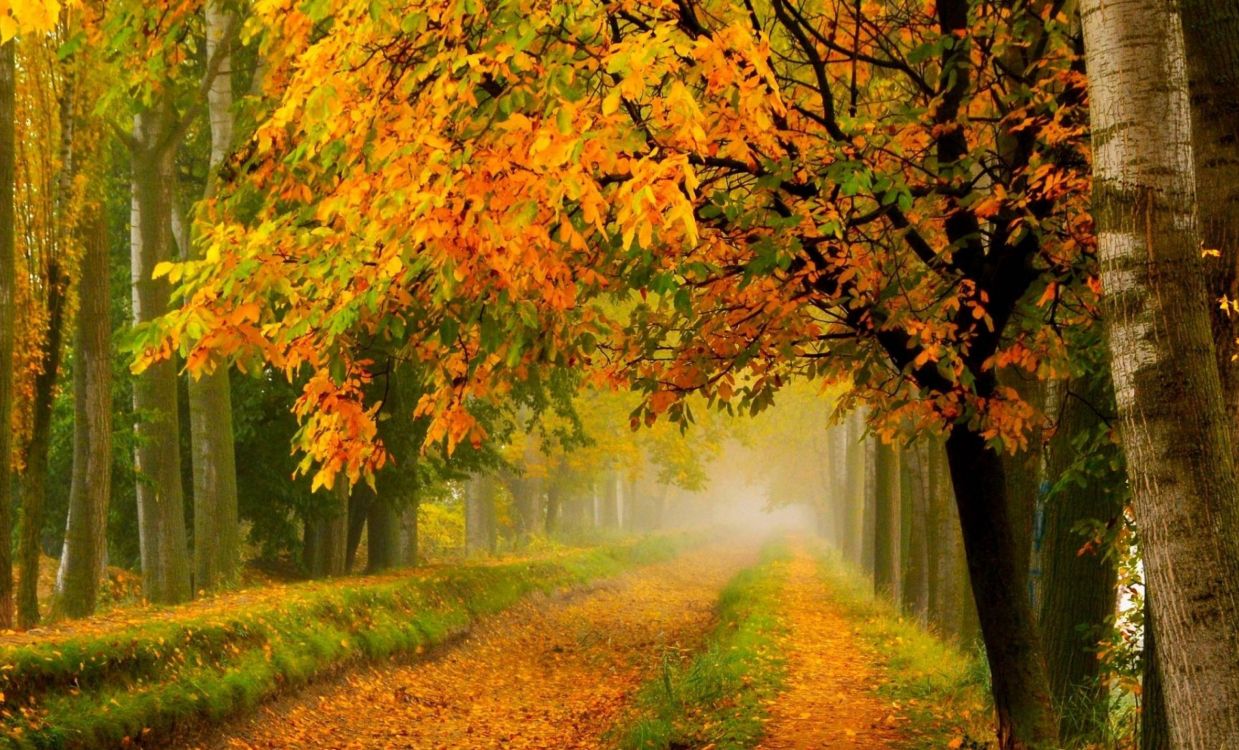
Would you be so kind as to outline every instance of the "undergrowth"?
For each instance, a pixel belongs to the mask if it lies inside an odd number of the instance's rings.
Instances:
[[[917,623],[904,617],[893,604],[874,597],[870,582],[846,567],[834,555],[821,555],[820,572],[830,597],[852,624],[861,640],[871,646],[883,672],[881,695],[899,706],[900,712],[908,721],[904,724],[905,748],[987,748],[993,741],[992,715],[988,698],[988,670],[981,655],[968,653],[936,636]]]
[[[504,609],[529,593],[568,587],[615,574],[627,568],[672,557],[685,544],[681,538],[658,537],[590,549],[562,552],[532,559],[431,569],[374,583],[345,579],[289,587],[279,599],[248,607],[236,606],[189,619],[159,620],[174,615],[175,608],[154,611],[150,622],[92,633],[87,621],[80,636],[0,649],[0,747],[15,750],[157,746],[171,733],[200,721],[215,721],[247,711],[278,693],[349,664],[420,651],[464,633],[477,618]]]
[[[612,732],[612,742],[625,750],[666,750],[670,748],[705,747],[720,750],[751,748],[760,737],[766,714],[765,705],[776,696],[784,680],[784,664],[777,652],[777,640],[784,628],[777,615],[778,595],[786,576],[787,548],[781,544],[766,546],[759,564],[738,574],[719,595],[717,623],[701,652],[684,661],[667,652],[663,657],[660,674],[641,688],[635,700],[633,713]]]

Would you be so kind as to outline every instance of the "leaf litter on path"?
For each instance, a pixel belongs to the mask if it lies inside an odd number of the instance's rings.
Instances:
[[[513,750],[596,748],[637,688],[654,673],[665,649],[694,649],[708,630],[718,592],[736,571],[755,560],[754,546],[733,544],[698,548],[667,562],[639,568],[581,594],[528,600],[482,623],[463,641],[430,661],[361,670],[320,688],[280,701],[195,746],[215,750],[272,750],[279,747],[313,750],[509,748]]]

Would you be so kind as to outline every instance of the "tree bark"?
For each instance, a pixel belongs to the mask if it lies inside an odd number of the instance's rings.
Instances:
[[[27,448],[27,465],[21,483],[22,523],[19,553],[21,569],[17,602],[19,627],[31,628],[40,621],[38,583],[41,552],[41,533],[43,528],[51,428],[51,419],[62,349],[65,279],[55,258],[48,263],[46,301],[48,317],[47,329],[43,332],[40,356],[40,370],[34,381],[34,402],[31,414],[31,435]]]
[[[875,516],[874,589],[876,594],[896,602],[900,601],[899,581],[900,561],[900,484],[901,478],[900,457],[893,447],[878,440],[875,445]]]
[[[1182,31],[1170,4],[1156,0],[1086,1],[1081,8],[1088,64],[1094,139],[1094,203],[1105,296],[1103,306],[1133,505],[1142,536],[1146,578],[1156,595],[1152,600],[1172,747],[1188,748],[1239,747],[1239,540],[1239,486],[1236,482],[1230,417],[1225,408],[1213,343],[1196,226],[1193,161]]]
[[[489,475],[476,474],[467,483],[465,493],[466,515],[466,550],[471,553],[483,552],[490,553],[495,551],[497,532],[495,521],[494,494],[493,480]]]
[[[12,498],[11,493],[13,353],[15,330],[15,309],[14,300],[16,276],[15,231],[15,43],[11,40],[0,44],[0,629],[12,628],[14,624],[12,552]]]
[[[877,466],[876,462],[877,438],[872,436],[864,439],[862,443],[864,454],[863,495],[861,537],[861,569],[872,580],[875,573],[875,553],[877,490]]]
[[[1056,743],[1057,729],[1040,641],[1027,597],[1026,568],[1018,558],[1009,513],[1005,474],[1001,458],[986,443],[982,436],[963,425],[955,426],[947,441],[947,456],[960,519],[966,557],[992,677],[999,746],[1004,750],[1042,747]]]
[[[73,463],[65,537],[57,580],[55,610],[68,617],[90,616],[96,607],[106,546],[106,520],[110,501],[112,464],[111,320],[106,216],[101,206],[92,209],[86,226],[78,287],[79,305],[74,343],[74,424]]]
[[[133,400],[136,419],[135,462],[139,479],[137,485],[139,532],[144,594],[151,602],[172,603],[188,600],[192,596],[182,481],[176,362],[167,360],[153,364],[133,378]],[[152,279],[154,266],[171,258],[171,202],[174,193],[173,164],[175,145],[172,130],[172,103],[162,96],[135,116],[131,164],[132,188],[131,251],[134,323],[147,324],[168,312],[171,288],[166,279]]]
[[[230,384],[227,369],[221,368],[196,378],[190,378],[188,385],[193,479],[195,587],[201,590],[213,590],[234,581],[238,571],[240,542]],[[207,97],[211,144],[206,197],[215,193],[216,173],[227,157],[233,141],[231,58],[226,38],[234,19],[219,0],[211,0],[205,6],[207,59],[218,58],[218,66],[206,72],[209,77]],[[181,250],[190,258],[197,254],[191,246]]]
[[[858,411],[848,415],[846,425],[845,459],[846,495],[842,500],[841,509],[841,517],[842,551],[845,559],[854,565],[861,567],[863,560],[863,510],[865,502],[865,483],[866,472],[865,449],[863,442],[864,424],[863,416]]]
[[[327,508],[306,519],[305,526],[305,540],[303,548],[303,565],[308,575],[313,578],[340,576],[347,572],[347,559],[349,506],[350,490],[347,478],[341,474],[329,494],[330,502]]]
[[[1124,482],[1116,463],[1103,461],[1105,468],[1086,476],[1083,486],[1075,485],[1051,495],[1045,509],[1042,554],[1044,581],[1040,620],[1051,687],[1060,716],[1060,733],[1063,740],[1077,742],[1096,737],[1108,710],[1108,694],[1100,678],[1099,639],[1116,607],[1117,571],[1103,549],[1081,550],[1087,539],[1076,530],[1083,523],[1096,520],[1109,525],[1121,521]],[[1048,478],[1056,482],[1076,463],[1080,452],[1094,444],[1090,436],[1106,429],[1095,409],[1112,401],[1108,374],[1075,380],[1061,407],[1059,427],[1049,446]]]
[[[930,527],[928,511],[928,479],[926,471],[927,454],[923,443],[914,443],[903,452],[902,470],[906,477],[906,492],[901,493],[903,504],[902,521],[907,530],[907,555],[902,558],[904,585],[902,592],[903,611],[908,616],[917,619],[922,625],[926,625],[929,611],[929,539]]]
[[[1179,7],[1184,35],[1189,85],[1195,179],[1202,246],[1220,253],[1205,262],[1210,300],[1225,298],[1232,301],[1239,299],[1239,0],[1181,0]],[[1233,426],[1239,421],[1239,311],[1225,309],[1218,303],[1209,305],[1223,397]]]
[[[367,510],[367,572],[372,573],[390,569],[400,564],[399,556],[401,545],[401,536],[400,517],[390,498],[380,494],[371,501]]]
[[[1149,603],[1151,594],[1146,585],[1144,605],[1144,647],[1142,655],[1143,666],[1140,727],[1140,750],[1167,750],[1171,748],[1166,710],[1165,698],[1158,666],[1154,619]]]
[[[414,491],[406,504],[400,511],[398,520],[399,526],[398,566],[411,567],[419,564],[419,535],[418,514],[420,499]]]

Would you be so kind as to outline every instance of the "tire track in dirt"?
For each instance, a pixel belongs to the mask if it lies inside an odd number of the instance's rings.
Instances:
[[[779,646],[787,660],[787,677],[783,693],[769,706],[770,717],[759,750],[874,750],[896,747],[901,737],[894,709],[874,694],[881,681],[876,655],[854,635],[851,624],[831,603],[814,559],[797,543],[788,566],[780,610],[789,629]]]
[[[734,573],[756,560],[756,544],[733,543],[697,548],[674,559],[634,570],[582,593],[526,601],[479,624],[469,636],[436,659],[413,664],[365,669],[260,709],[256,714],[202,739],[191,746],[216,750],[271,750],[282,747],[327,750],[466,748],[596,748],[641,683],[653,676],[665,648],[696,649],[709,627],[717,594]]]

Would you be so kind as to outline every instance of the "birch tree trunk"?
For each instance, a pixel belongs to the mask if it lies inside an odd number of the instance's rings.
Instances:
[[[192,597],[181,471],[176,362],[167,360],[153,364],[133,378],[133,402],[137,421],[135,454],[140,547],[144,594],[151,602],[168,603],[184,601]],[[171,135],[172,113],[171,102],[162,97],[135,116],[131,163],[132,177],[131,260],[134,323],[139,324],[151,322],[168,311],[171,288],[166,279],[151,278],[156,264],[170,259],[172,243],[171,230],[171,202],[173,194],[173,160],[175,148]]]
[[[211,590],[234,581],[239,564],[239,527],[231,396],[227,369],[220,369],[188,382],[194,498],[194,532],[195,588]],[[209,82],[207,97],[211,144],[206,194],[209,199],[215,192],[216,172],[227,158],[233,138],[231,59],[229,39],[233,18],[219,0],[211,0],[205,7],[207,59],[219,61],[215,69],[208,69]],[[182,248],[187,254],[195,252],[189,248]]]
[[[65,538],[57,581],[56,610],[69,617],[85,617],[95,610],[101,579],[100,572],[106,549],[106,519],[110,500],[112,459],[111,333],[107,229],[103,209],[95,208],[87,226],[79,282],[79,307],[74,343],[74,426],[73,463]]]
[[[1104,313],[1133,503],[1143,540],[1145,574],[1156,596],[1151,600],[1158,631],[1158,655],[1173,747],[1200,750],[1239,746],[1239,539],[1239,500],[1230,430],[1215,358],[1195,218],[1195,198],[1187,81],[1180,21],[1163,0],[1086,0],[1081,7],[1089,75],[1094,146],[1094,202],[1105,296]]]
[[[14,300],[16,273],[14,224],[15,158],[15,43],[10,40],[0,44],[0,630],[14,626],[12,558],[11,554],[12,524],[11,470],[12,439],[11,420],[15,313]]]

